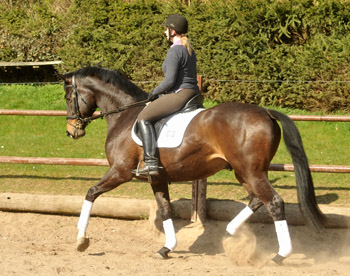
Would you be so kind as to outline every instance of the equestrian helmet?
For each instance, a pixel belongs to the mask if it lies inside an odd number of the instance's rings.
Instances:
[[[164,25],[175,30],[177,34],[183,34],[187,33],[188,29],[188,23],[187,19],[183,16],[178,14],[172,14],[168,16],[164,24],[162,25]]]

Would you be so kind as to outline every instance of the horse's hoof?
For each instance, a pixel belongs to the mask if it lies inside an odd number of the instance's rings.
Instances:
[[[161,248],[156,254],[156,258],[161,259],[167,259],[169,258],[168,254],[170,251],[171,250],[165,247]]]
[[[271,265],[274,265],[281,266],[283,261],[283,260],[286,258],[277,254],[274,258],[271,259]]]
[[[82,252],[86,250],[89,246],[90,245],[90,241],[89,238],[83,237],[79,238],[78,237],[77,244],[77,251]]]

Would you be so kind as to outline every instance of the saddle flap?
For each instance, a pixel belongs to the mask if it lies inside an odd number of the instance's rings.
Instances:
[[[196,109],[192,111],[188,112],[177,113],[162,119],[155,124],[155,129],[157,138],[157,144],[158,148],[174,148],[179,146],[182,142],[185,131],[193,118],[199,113],[206,109],[202,108],[200,109]],[[132,128],[131,134],[133,141],[142,147],[142,143],[140,135],[138,131],[138,125],[136,120]]]
[[[204,109],[203,103],[204,99],[203,95],[201,94],[197,94],[188,100],[188,102],[178,111],[173,114],[170,115],[159,120],[154,124],[154,128],[156,133],[156,138],[158,138],[161,131],[163,127],[166,123],[168,121],[174,116],[181,113],[190,112],[200,108]],[[141,140],[141,136],[138,129],[138,125],[134,124],[133,128],[137,137]]]

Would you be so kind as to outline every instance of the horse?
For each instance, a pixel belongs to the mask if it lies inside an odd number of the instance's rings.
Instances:
[[[172,216],[168,186],[169,182],[190,181],[206,178],[224,169],[232,170],[235,176],[249,194],[249,204],[228,224],[226,229],[229,235],[234,235],[237,229],[255,212],[264,205],[275,224],[279,250],[272,260],[280,266],[283,260],[291,254],[292,246],[284,209],[284,201],[274,189],[268,179],[269,165],[277,150],[281,139],[281,129],[277,121],[281,122],[285,144],[290,154],[295,168],[299,205],[307,225],[319,232],[324,228],[324,217],[317,204],[313,183],[306,155],[299,132],[293,121],[286,115],[280,112],[255,105],[236,102],[225,102],[198,113],[192,120],[186,130],[181,145],[176,148],[158,148],[160,164],[159,175],[151,177],[151,185],[163,224],[166,244],[155,254],[161,258],[166,259],[176,246],[177,242]],[[84,137],[87,124],[96,118],[105,117],[108,126],[105,148],[109,169],[99,182],[89,188],[83,203],[78,223],[77,250],[82,252],[88,248],[89,242],[86,232],[93,204],[97,197],[135,178],[147,181],[147,177],[134,175],[131,171],[136,168],[143,157],[143,149],[132,140],[131,131],[138,114],[145,106],[148,94],[135,84],[119,71],[93,66],[89,66],[60,76],[64,81],[64,86],[67,109],[67,135],[75,139]],[[98,107],[101,111],[100,115],[93,115]]]

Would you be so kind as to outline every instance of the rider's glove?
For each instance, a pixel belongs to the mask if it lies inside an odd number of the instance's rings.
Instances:
[[[150,101],[150,102],[156,99],[157,97],[157,95],[154,95],[151,91],[148,95],[148,101]]]

